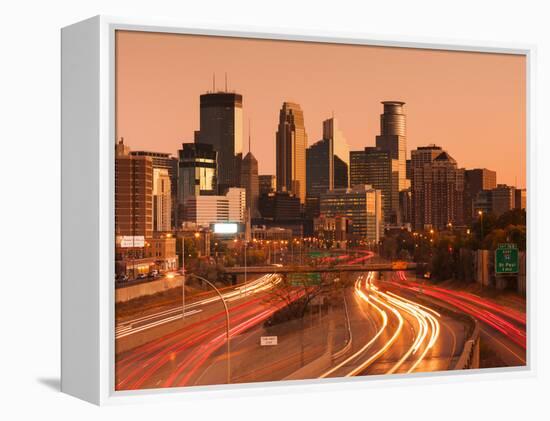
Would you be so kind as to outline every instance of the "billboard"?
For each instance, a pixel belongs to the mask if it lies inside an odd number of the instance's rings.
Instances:
[[[144,236],[119,236],[118,238],[117,236],[117,241],[122,248],[143,247],[145,246],[145,241]]]
[[[238,224],[236,223],[215,223],[214,226],[214,233],[219,234],[234,234],[238,232]]]

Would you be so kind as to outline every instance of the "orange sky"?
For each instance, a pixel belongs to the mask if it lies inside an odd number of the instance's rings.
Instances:
[[[117,136],[123,136],[130,148],[176,153],[182,142],[192,142],[194,130],[199,129],[199,95],[212,88],[212,74],[216,72],[217,88],[223,88],[224,72],[228,74],[229,88],[243,95],[244,137],[248,139],[248,120],[252,125],[252,151],[258,160],[261,174],[275,174],[275,136],[279,110],[283,101],[299,102],[303,111],[310,145],[321,138],[323,119],[330,118],[333,111],[352,151],[374,145],[379,129],[380,100],[398,100],[406,102],[407,126],[407,156],[418,146],[435,143],[443,147],[465,168],[485,167],[497,171],[497,182],[525,187],[526,169],[526,65],[524,56],[330,44],[245,39],[119,31],[117,35]]]

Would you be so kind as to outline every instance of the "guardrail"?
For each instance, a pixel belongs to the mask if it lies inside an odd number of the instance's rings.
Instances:
[[[469,339],[465,342],[463,350],[460,356],[455,365],[454,370],[461,370],[466,369],[479,368],[479,352],[480,348],[479,344],[480,338],[480,330],[479,323],[476,319],[474,329]]]
[[[341,349],[336,352],[332,354],[332,361],[336,360],[345,354],[351,349],[352,345],[352,340],[353,340],[350,321],[347,303],[345,292],[343,296],[344,300],[344,304],[346,321],[348,336],[346,343]]]

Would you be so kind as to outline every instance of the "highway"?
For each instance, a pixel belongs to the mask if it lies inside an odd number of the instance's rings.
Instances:
[[[495,354],[495,359],[500,361],[500,365],[511,366],[522,366],[526,364],[526,347],[527,343],[526,322],[526,316],[525,312],[498,303],[493,300],[466,292],[453,290],[425,284],[415,279],[411,279],[405,272],[397,272],[388,283],[403,291],[407,291],[416,295],[429,297],[476,318],[481,324],[481,332],[482,344],[488,345]]]
[[[359,276],[356,281],[350,307],[353,342],[353,349],[319,377],[345,377],[361,375],[407,373],[422,371],[435,371],[453,369],[453,363],[462,350],[464,326],[460,322],[405,297],[380,288],[375,281],[375,272]]]
[[[341,289],[343,299],[328,306],[311,305],[304,319],[292,319],[273,325],[264,323],[277,311],[303,297],[307,292],[304,288],[287,286],[288,300],[272,301],[272,289],[282,280],[278,274],[265,275],[245,285],[223,291],[223,295],[229,306],[230,318],[231,369],[228,380],[226,338],[226,317],[218,297],[202,298],[187,305],[185,322],[181,320],[181,305],[149,315],[138,317],[117,325],[117,341],[154,333],[148,341],[116,355],[116,389],[121,390],[182,386],[314,378],[342,377],[453,370],[473,329],[472,316],[481,322],[482,343],[489,347],[494,355],[490,355],[495,366],[509,366],[524,365],[526,344],[525,313],[488,299],[464,292],[424,284],[409,278],[402,270],[380,280],[377,271],[355,273],[353,286]],[[337,264],[350,264],[349,260],[363,261],[371,257],[371,252],[359,257],[344,256],[336,258]],[[279,342],[273,346],[261,346],[260,336],[276,336]],[[170,331],[155,330],[179,319],[177,328]]]

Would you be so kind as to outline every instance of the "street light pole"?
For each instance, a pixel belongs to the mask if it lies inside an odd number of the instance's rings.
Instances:
[[[185,238],[186,237],[182,236],[182,321],[185,317]]]
[[[231,370],[230,359],[231,355],[230,344],[230,321],[229,312],[228,308],[227,303],[224,298],[220,291],[216,288],[214,284],[202,277],[195,274],[190,274],[190,277],[194,277],[206,283],[211,286],[220,298],[224,306],[225,311],[226,315],[226,341],[227,347],[226,345],[227,359],[227,384],[231,384]]]

